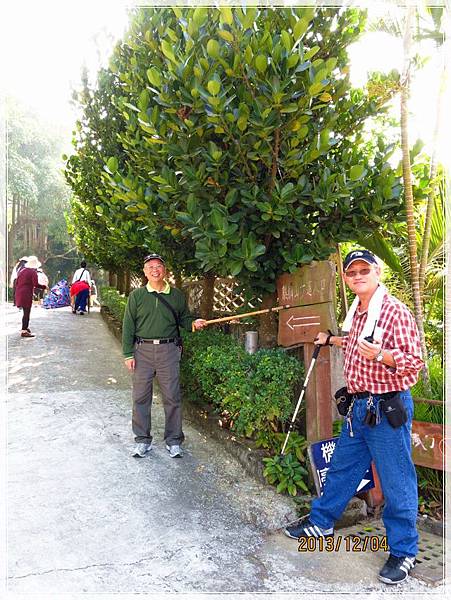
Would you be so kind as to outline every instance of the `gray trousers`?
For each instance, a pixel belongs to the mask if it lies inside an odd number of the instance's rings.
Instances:
[[[133,402],[132,427],[136,442],[150,443],[152,439],[151,430],[151,415],[153,380],[156,376],[161,391],[165,417],[165,426],[164,439],[168,445],[181,444],[185,438],[182,429],[182,411],[179,378],[179,369],[181,353],[181,349],[173,343],[159,344],[142,343],[135,346],[135,369],[133,375]]]

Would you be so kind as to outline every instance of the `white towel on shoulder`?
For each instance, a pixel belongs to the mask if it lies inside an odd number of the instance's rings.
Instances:
[[[369,302],[367,319],[363,329],[358,339],[361,340],[374,332],[380,317],[383,299],[387,289],[381,282]],[[343,323],[342,330],[345,335],[350,331],[354,315],[360,301],[358,296],[356,296],[349,310]]]

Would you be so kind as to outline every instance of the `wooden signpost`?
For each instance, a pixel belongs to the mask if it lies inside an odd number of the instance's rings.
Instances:
[[[290,305],[296,307],[279,311],[278,344],[285,347],[303,346],[304,354],[304,363],[308,369],[315,346],[313,342],[319,331],[337,331],[336,318],[336,300],[335,289],[336,281],[335,264],[329,261],[311,263],[292,274],[283,274],[277,281],[278,296],[280,305]],[[326,347],[321,349],[319,356],[305,393],[306,413],[306,430],[307,440],[311,442],[332,437],[332,400],[330,366],[330,348]]]

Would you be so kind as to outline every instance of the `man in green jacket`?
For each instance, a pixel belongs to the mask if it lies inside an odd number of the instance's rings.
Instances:
[[[201,329],[205,326],[205,320],[192,317],[189,312],[184,294],[176,288],[171,288],[165,279],[166,270],[163,258],[155,253],[144,257],[144,273],[148,281],[146,286],[133,290],[129,296],[124,316],[122,342],[125,365],[133,375],[133,403],[132,426],[136,444],[133,456],[144,457],[152,448],[151,421],[152,387],[154,375],[157,377],[162,396],[165,415],[165,427],[164,438],[168,452],[173,458],[182,456],[181,444],[185,438],[182,429],[182,413],[179,377],[179,367],[181,352],[178,325],[190,331],[193,323],[196,330]]]

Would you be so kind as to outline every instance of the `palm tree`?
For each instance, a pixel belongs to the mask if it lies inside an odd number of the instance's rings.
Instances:
[[[423,357],[425,361],[425,366],[423,370],[423,377],[427,386],[429,385],[429,377],[426,360],[427,356],[423,318],[423,305],[420,290],[418,256],[414,208],[414,202],[410,156],[409,135],[409,105],[412,53],[413,21],[415,13],[415,6],[407,6],[405,19],[403,40],[404,60],[403,72],[400,83],[401,106],[400,104],[401,132],[402,169],[404,188],[404,194],[408,240],[408,247],[410,263],[410,279],[412,290],[415,317],[419,331]]]
[[[431,187],[428,196],[428,200],[426,213],[420,264],[419,271],[419,278],[420,294],[423,299],[426,271],[428,260],[432,222],[432,216],[438,182],[437,173],[437,150],[439,135],[442,124],[442,108],[446,77],[446,63],[443,51],[444,45],[444,36],[441,30],[442,26],[443,8],[439,7],[429,7],[427,9],[433,20],[434,29],[422,37],[429,37],[435,41],[436,48],[439,52],[441,63],[441,74],[439,80],[439,87],[437,97],[437,104],[435,118],[435,123],[432,147],[430,167],[430,173]]]
[[[439,44],[443,39],[440,33],[443,9],[429,9],[429,14],[433,19],[434,26],[432,30],[428,27],[420,26],[420,17],[415,6],[407,6],[401,16],[397,7],[390,5],[390,12],[391,18],[380,20],[372,25],[372,29],[386,32],[392,35],[403,38],[404,62],[400,85],[401,148],[402,152],[402,168],[406,213],[407,235],[407,242],[409,261],[409,277],[413,302],[413,310],[420,334],[423,357],[427,357],[424,329],[423,315],[424,311],[423,302],[423,297],[427,267],[429,262],[432,216],[434,212],[434,206],[436,194],[437,166],[435,151],[433,151],[430,172],[432,181],[424,223],[424,229],[421,236],[421,261],[419,265],[418,256],[418,246],[415,220],[414,199],[410,158],[409,133],[409,106],[410,84],[413,64],[412,55],[414,37],[418,40],[432,38]],[[429,387],[429,374],[426,366],[423,372],[426,387]],[[417,21],[414,33],[414,20],[416,16]],[[436,127],[437,131],[440,126],[439,121]],[[394,265],[399,268],[399,264]]]

